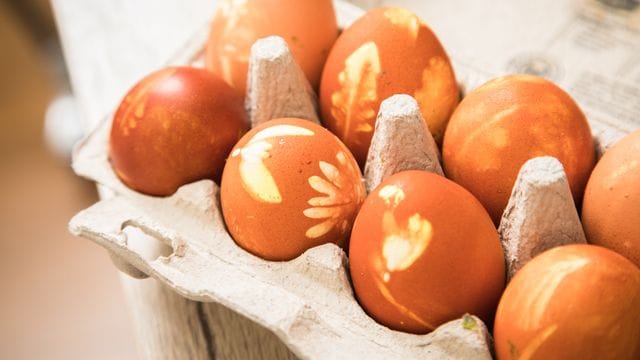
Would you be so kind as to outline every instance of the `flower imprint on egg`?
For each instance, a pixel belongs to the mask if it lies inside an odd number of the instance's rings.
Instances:
[[[377,99],[377,78],[381,71],[379,52],[377,46],[374,42],[367,42],[354,51],[345,61],[345,68],[338,75],[341,90],[334,92],[331,97],[332,108],[331,112],[335,119],[344,119],[345,124],[343,134],[339,134],[344,138],[349,133],[353,122],[357,122],[355,131],[367,133],[373,131],[373,126],[364,120],[376,117],[374,106]]]
[[[282,203],[282,197],[274,178],[270,171],[264,163],[264,159],[268,158],[273,145],[268,140],[272,138],[295,136],[312,136],[316,134],[312,131],[302,127],[291,125],[278,125],[267,128],[256,133],[247,143],[243,148],[236,149],[232,152],[231,157],[240,156],[239,171],[243,186],[252,197],[259,201],[274,204]]]
[[[308,178],[309,185],[316,191],[325,195],[309,199],[308,204],[312,206],[302,211],[307,218],[325,220],[309,228],[305,234],[308,238],[318,238],[330,232],[334,227],[339,226],[340,233],[345,234],[348,229],[350,215],[355,213],[355,207],[359,205],[365,196],[362,184],[358,181],[354,183],[351,179],[360,179],[359,172],[352,163],[347,161],[346,154],[340,150],[336,155],[336,159],[339,165],[346,173],[341,172],[335,165],[324,161],[319,161],[319,167],[325,178],[315,175]]]

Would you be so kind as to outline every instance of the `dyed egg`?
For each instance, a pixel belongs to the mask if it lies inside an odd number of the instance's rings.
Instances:
[[[349,251],[351,276],[358,300],[368,314],[380,323],[392,329],[415,333],[426,333],[446,322],[460,317],[466,313],[477,315],[485,321],[492,318],[505,283],[505,268],[502,248],[495,228],[484,208],[468,191],[443,177],[424,171],[404,171],[387,178],[367,197],[356,219],[352,232]]]
[[[278,35],[286,41],[296,61],[301,67],[314,89],[318,88],[323,65],[332,46],[338,35],[338,29],[332,1],[328,0],[303,1],[297,0],[277,0],[273,1],[255,0],[221,0],[211,25],[211,29],[206,49],[205,61],[207,68],[222,77],[229,83],[244,93],[246,89],[250,48],[259,39],[273,35]]]
[[[286,118],[269,121],[251,130],[240,140],[231,153],[224,170],[221,188],[221,206],[228,230],[238,245],[257,256],[269,260],[289,260],[298,256],[309,248],[326,243],[333,243],[343,246],[352,226],[353,221],[364,198],[365,191],[358,166],[346,147],[329,131],[307,120]]]
[[[528,75],[511,75],[493,80],[474,90],[465,97],[451,117],[443,143],[443,165],[447,176],[473,193],[485,207],[497,225],[506,206],[521,166],[529,159],[541,156],[552,156],[558,159],[564,167],[574,199],[579,204],[586,183],[595,161],[595,150],[590,128],[584,115],[570,96],[554,84],[539,77]]]
[[[130,90],[120,104],[114,116],[110,136],[109,158],[116,174],[128,187],[149,195],[166,196],[175,192],[181,185],[203,179],[220,180],[225,159],[236,142],[250,127],[244,110],[242,97],[222,80],[205,70],[187,67],[172,67],[160,70],[145,77]]]
[[[610,359],[623,360],[640,359],[640,270],[631,262],[615,252],[597,246],[581,244],[562,246],[546,251],[527,263],[515,276],[507,287],[499,303],[494,324],[495,349],[498,360],[527,359]]]
[[[637,130],[620,141],[613,147],[607,151],[597,164],[591,175],[586,187],[582,211],[582,219],[588,242],[609,248],[627,257],[640,267],[640,130]]]
[[[411,95],[417,100],[424,118],[434,138],[440,144],[448,120],[459,100],[459,94],[453,70],[444,49],[435,35],[416,15],[402,8],[377,8],[368,12],[343,32],[334,45],[325,65],[320,90],[320,102],[324,124],[340,138],[349,147],[360,164],[364,165],[371,140],[380,103],[390,96],[401,93]]]

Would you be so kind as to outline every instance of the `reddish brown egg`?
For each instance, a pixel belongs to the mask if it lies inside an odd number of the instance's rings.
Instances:
[[[468,191],[443,177],[424,171],[405,171],[387,178],[366,199],[355,221],[350,242],[350,272],[357,297],[366,312],[380,323],[393,329],[415,333],[427,333],[442,324],[468,313],[476,315],[486,321],[492,317],[504,286],[505,268],[502,248],[495,228],[484,208]]]
[[[625,256],[640,267],[640,130],[637,130],[620,141],[603,155],[593,171],[586,187],[582,211],[582,219],[587,239],[591,243],[609,248]]]
[[[340,138],[352,151],[359,163],[363,166],[369,148],[380,103],[387,98],[398,93],[412,95],[417,100],[424,118],[436,141],[440,144],[448,120],[459,100],[459,94],[453,70],[446,52],[430,28],[411,12],[401,8],[378,8],[370,11],[343,32],[334,45],[324,68],[320,91],[320,102],[324,124]]]
[[[239,246],[258,256],[268,260],[289,260],[298,256],[309,248],[326,243],[334,243],[343,246],[365,194],[365,190],[357,164],[348,150],[334,135],[322,127],[307,120],[286,118],[266,122],[247,133],[234,148],[224,170],[221,188],[221,206],[228,230]]]
[[[508,285],[499,304],[494,324],[495,348],[498,360],[529,359],[576,359],[629,360],[640,359],[640,270],[631,262],[615,252],[598,246],[581,244],[558,247],[547,251],[534,258],[519,271]]]
[[[303,1],[297,0],[246,0],[242,1],[232,0],[221,0],[213,20],[206,49],[206,67],[223,78],[229,83],[244,93],[247,82],[248,65],[251,46],[259,39],[273,35],[281,36],[287,43],[296,61],[301,67],[314,89],[318,88],[323,65],[332,46],[338,35],[338,29],[332,1],[326,0]]]
[[[528,75],[511,75],[493,80],[479,87],[466,96],[451,117],[443,143],[443,162],[447,176],[473,193],[485,207],[497,225],[506,206],[521,166],[529,159],[540,156],[554,156],[563,164],[575,202],[580,203],[586,182],[595,163],[595,151],[590,128],[584,115],[570,96],[556,85],[539,77]]]
[[[149,195],[164,196],[174,193],[179,186],[201,179],[212,179],[219,182],[226,157],[234,144],[249,127],[241,96],[223,81],[206,70],[186,67],[174,67],[163,69],[147,76],[131,89],[120,104],[114,116],[111,130],[109,155],[111,163],[118,177],[130,188]]]

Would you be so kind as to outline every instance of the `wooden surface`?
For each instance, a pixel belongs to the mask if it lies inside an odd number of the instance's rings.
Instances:
[[[122,283],[134,322],[135,331],[138,342],[138,352],[142,359],[190,359],[195,360],[216,359],[292,359],[296,358],[275,335],[240,315],[216,303],[205,303],[192,301],[182,297],[155,280],[136,280],[122,274]]]

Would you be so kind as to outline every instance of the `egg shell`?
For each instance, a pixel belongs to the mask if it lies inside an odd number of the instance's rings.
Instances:
[[[640,130],[636,130],[621,140],[605,153],[596,165],[586,186],[582,211],[582,219],[587,239],[591,243],[609,248],[625,256],[640,267]]]
[[[501,246],[496,229],[481,204],[465,189],[445,178],[428,172],[415,170],[397,173],[383,181],[366,199],[355,221],[350,242],[350,271],[357,298],[368,314],[380,323],[392,329],[414,333],[427,333],[444,323],[470,312],[485,320],[492,318],[505,283],[505,265]]]
[[[345,145],[326,129],[308,120],[286,118],[268,121],[251,130],[238,142],[227,161],[223,175],[221,190],[221,206],[228,230],[238,245],[251,253],[268,260],[289,260],[298,256],[311,247],[327,243],[333,243],[343,246],[348,237],[354,219],[365,195],[365,191],[360,170]]]
[[[318,88],[323,65],[339,33],[332,1],[328,0],[303,1],[297,0],[243,0],[221,0],[212,22],[210,33],[206,48],[205,59],[206,68],[219,75],[232,85],[244,93],[247,85],[247,73],[251,46],[259,39],[274,35],[284,38],[292,52],[295,60],[302,69],[313,87]]]
[[[360,165],[364,165],[373,133],[376,115],[383,100],[395,94],[409,94],[417,100],[424,118],[435,140],[440,144],[448,120],[459,100],[459,94],[453,70],[446,52],[431,29],[414,14],[405,9],[392,7],[372,9],[343,32],[332,49],[324,68],[320,90],[320,100],[322,116],[325,126],[335,133],[351,150]]]
[[[552,156],[558,159],[564,167],[575,202],[580,203],[586,182],[595,162],[595,149],[589,125],[583,113],[569,95],[553,83],[542,78],[530,75],[511,75],[492,80],[469,93],[460,104],[450,119],[443,143],[443,163],[446,175],[473,193],[485,207],[497,225],[506,206],[521,166],[529,159],[541,156]]]
[[[227,155],[233,146],[248,129],[249,125],[240,94],[216,76],[205,70],[188,67],[170,67],[155,72],[142,79],[127,94],[120,104],[114,116],[109,140],[109,158],[116,174],[130,188],[149,195],[166,196],[175,192],[179,186],[201,179],[212,179],[219,182]]]
[[[525,359],[640,359],[640,270],[631,262],[615,252],[594,245],[578,244],[558,247],[544,252],[525,265],[515,276],[507,287],[500,301],[494,324],[495,348],[498,360]]]

